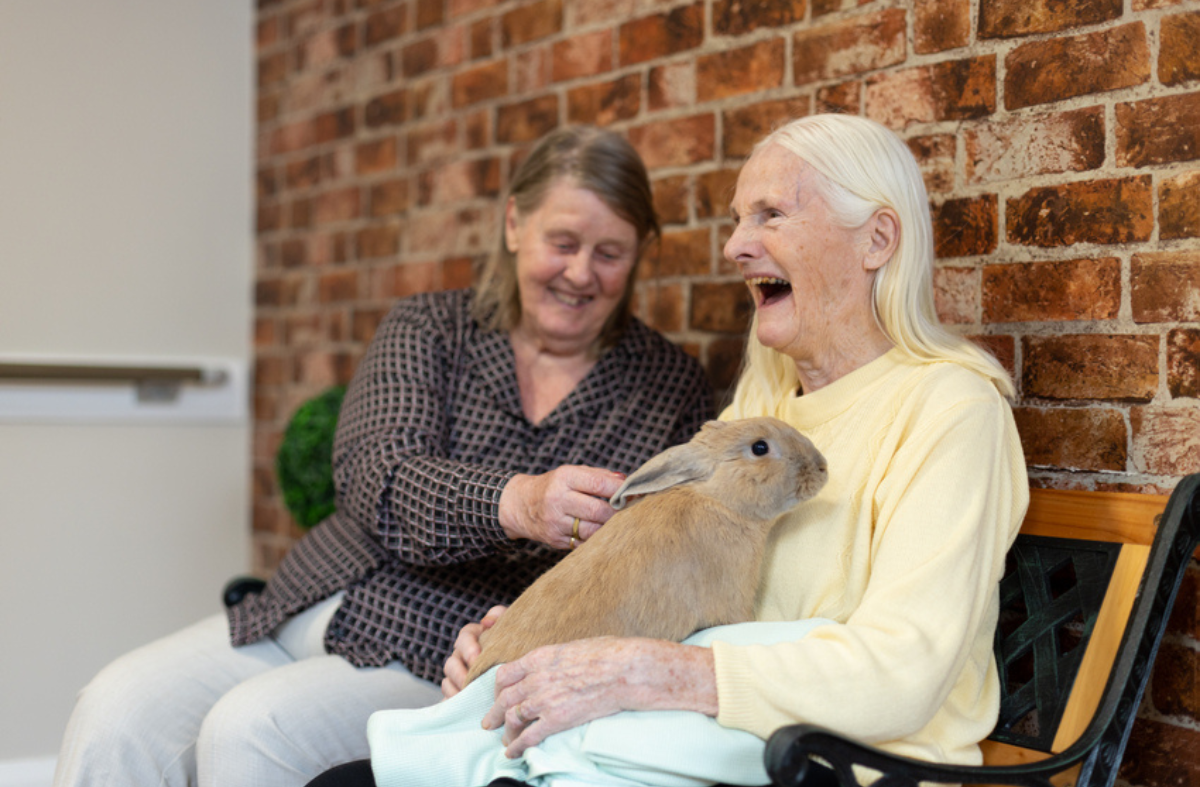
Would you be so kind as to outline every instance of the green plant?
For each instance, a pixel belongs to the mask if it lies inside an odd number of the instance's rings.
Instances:
[[[345,386],[336,386],[307,401],[298,408],[288,425],[276,456],[276,471],[284,503],[300,526],[307,529],[317,524],[335,510],[332,468],[332,450],[334,434],[340,408],[345,392]]]

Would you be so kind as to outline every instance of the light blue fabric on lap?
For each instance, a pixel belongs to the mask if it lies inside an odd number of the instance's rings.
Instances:
[[[423,709],[383,711],[371,715],[368,726],[372,768],[378,787],[480,787],[503,775],[541,787],[706,787],[713,784],[762,785],[769,781],[762,763],[764,740],[744,731],[726,728],[704,714],[685,711],[621,712],[551,736],[513,761],[504,756],[501,730],[485,731],[479,724],[494,702],[495,669],[491,669],[450,700]],[[799,621],[742,623],[701,630],[683,642],[708,648],[717,640],[737,644],[772,644],[800,639],[817,627],[833,622],[823,618]]]

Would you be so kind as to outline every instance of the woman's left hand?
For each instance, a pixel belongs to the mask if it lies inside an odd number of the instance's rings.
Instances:
[[[485,730],[505,726],[503,739],[508,757],[515,758],[550,735],[623,710],[679,709],[696,711],[717,716],[716,684],[711,649],[652,639],[600,637],[538,648],[517,661],[501,666],[496,674],[496,702],[483,720]]]

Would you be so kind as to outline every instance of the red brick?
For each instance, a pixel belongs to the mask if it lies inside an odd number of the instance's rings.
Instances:
[[[475,60],[492,56],[498,48],[495,42],[497,24],[493,17],[473,22],[469,29],[469,37],[468,56],[471,60]]]
[[[399,37],[406,32],[406,24],[407,4],[401,4],[386,10],[370,14],[365,20],[362,38],[366,46],[373,46],[385,41]]]
[[[314,200],[310,199],[298,199],[293,201],[289,207],[288,218],[288,227],[292,229],[308,228],[313,226],[314,216]]]
[[[450,18],[457,18],[463,16],[470,15],[482,10],[489,9],[501,4],[504,0],[449,0],[448,10]]]
[[[843,0],[812,0],[812,17],[815,19],[841,10],[843,4]]]
[[[650,68],[648,80],[648,104],[651,111],[678,107],[690,107],[696,103],[697,87],[697,67],[694,61],[680,61]]]
[[[407,181],[403,179],[396,179],[372,185],[369,189],[367,215],[373,217],[379,217],[403,214],[409,207]]]
[[[652,267],[655,276],[669,277],[674,276],[695,276],[708,274],[711,267],[712,252],[709,227],[703,227],[695,229],[670,231],[664,232],[657,264]]]
[[[947,134],[912,137],[906,141],[921,169],[925,186],[929,193],[934,194],[952,191],[955,183],[956,157],[956,136]]]
[[[1022,389],[1026,397],[1056,400],[1105,400],[1131,402],[1148,402],[1157,394],[1159,341],[1158,336],[1089,334],[1038,337],[1028,336],[1023,339],[1023,358]]]
[[[704,21],[703,4],[697,3],[672,10],[666,13],[645,17],[621,25],[619,29],[619,64],[631,65],[679,53],[699,46],[703,39]]]
[[[397,167],[398,161],[397,141],[395,137],[387,137],[358,145],[355,150],[355,174],[360,175],[370,175],[393,170]]]
[[[527,48],[511,56],[512,92],[515,96],[524,96],[543,91],[551,82],[552,59],[548,45],[532,48]]]
[[[962,47],[970,43],[971,23],[971,7],[970,0],[916,0],[913,5],[914,51],[920,54],[931,54]]]
[[[938,63],[872,76],[867,79],[864,101],[865,115],[895,129],[902,129],[913,123],[923,123],[984,118],[994,113],[996,106],[996,63],[993,55]]]
[[[1130,409],[1130,422],[1132,429],[1135,466],[1140,472],[1174,476],[1180,476],[1195,472],[1200,465],[1200,409],[1193,406],[1173,407],[1135,407]]]
[[[1184,645],[1168,642],[1162,645],[1155,662],[1151,690],[1151,696],[1155,709],[1162,714],[1187,717],[1194,722],[1200,719],[1200,652]]]
[[[1200,170],[1193,170],[1162,180],[1159,187],[1159,239],[1172,239],[1200,237]]]
[[[508,74],[507,61],[498,60],[491,63],[473,67],[454,75],[452,83],[452,105],[457,108],[482,101],[507,95]]]
[[[976,322],[979,305],[979,271],[975,268],[938,266],[934,272],[934,295],[935,305],[939,320],[945,324],[970,324]]]
[[[1133,11],[1139,11],[1173,7],[1181,4],[1187,0],[1132,0],[1131,7]]]
[[[997,246],[998,204],[996,194],[987,194],[979,197],[947,200],[933,209],[933,223],[935,254],[940,258],[980,255],[992,253]]]
[[[1105,155],[1104,108],[1090,107],[1085,109],[1015,118],[1007,121],[989,123],[964,129],[965,176],[968,183],[977,184],[999,181],[1024,179],[1043,174],[1090,170],[1103,166]]]
[[[1121,263],[1117,258],[987,265],[983,271],[983,323],[1000,323],[1055,321],[1095,321],[1117,319],[1121,300]]]
[[[1149,240],[1153,227],[1151,180],[1149,175],[1135,178],[1090,181],[1031,189],[1020,197],[1007,200],[1007,238],[1012,243],[1049,247],[1086,243],[1114,244]]]
[[[435,68],[439,65],[439,55],[437,41],[431,37],[406,45],[401,51],[402,73],[409,78],[420,75]]]
[[[587,123],[604,126],[622,120],[631,119],[638,114],[641,104],[641,77],[636,74],[630,74],[610,81],[595,83],[572,89],[567,93],[567,113],[569,121],[573,123]]]
[[[657,179],[652,182],[655,209],[661,225],[687,224],[689,199],[688,177],[681,175]]]
[[[358,275],[356,270],[336,270],[320,274],[318,281],[318,292],[319,302],[323,304],[351,301],[358,297]]]
[[[1192,12],[1163,18],[1161,22],[1158,67],[1158,78],[1165,85],[1177,85],[1200,79],[1200,47],[1195,46],[1200,37],[1200,12]]]
[[[376,128],[386,125],[394,125],[404,122],[406,118],[407,91],[400,89],[375,97],[368,102],[364,111],[364,118],[367,128]]]
[[[457,140],[457,124],[451,120],[414,128],[409,134],[407,141],[407,161],[410,166],[414,166],[439,161],[453,156],[458,153]]]
[[[1131,303],[1133,320],[1137,323],[1171,323],[1200,321],[1200,252],[1195,251],[1136,253],[1131,260]]]
[[[368,259],[384,257],[390,257],[396,255],[400,247],[400,231],[398,226],[375,226],[363,228],[356,233],[356,244],[359,259]]]
[[[471,257],[456,257],[442,261],[441,272],[441,280],[443,289],[461,289],[470,286],[473,280],[474,262]]]
[[[374,285],[376,297],[387,299],[403,298],[416,294],[438,290],[440,282],[439,266],[432,262],[419,262],[417,263],[399,263],[380,270]]]
[[[1196,92],[1116,105],[1117,139],[1116,163],[1120,166],[1144,166],[1190,160],[1200,157],[1200,92]]]
[[[351,137],[355,132],[354,110],[350,108],[344,108],[320,114],[315,118],[313,140],[318,144]]]
[[[1200,330],[1176,328],[1169,331],[1167,335],[1167,383],[1168,391],[1172,398],[1200,398]]]
[[[287,53],[277,53],[259,59],[257,67],[257,84],[259,88],[263,88],[282,83],[286,80],[289,71]]]
[[[284,268],[293,269],[308,264],[307,245],[304,241],[297,239],[284,240],[280,247],[280,263]]]
[[[351,320],[350,337],[356,342],[362,344],[368,343],[373,338],[378,326],[382,321],[386,313],[385,309],[354,308]]]
[[[862,82],[854,80],[833,85],[825,86],[818,89],[816,96],[817,112],[837,112],[858,115],[861,110]]]
[[[739,169],[720,169],[696,176],[694,201],[697,219],[704,219],[728,217],[730,204],[734,195]]]
[[[463,119],[464,131],[463,135],[465,145],[468,150],[478,150],[490,146],[492,142],[492,114],[486,110],[481,110],[467,115]]]
[[[716,35],[739,36],[761,28],[774,29],[784,28],[804,19],[806,4],[805,0],[756,0],[752,2],[745,0],[713,0],[712,19],[713,30]]]
[[[538,0],[518,7],[504,14],[501,19],[501,39],[504,47],[509,48],[553,35],[562,29],[563,19],[563,0]]]
[[[1073,97],[1122,89],[1145,83],[1150,79],[1150,57],[1144,24],[1138,22],[1111,29],[1082,35],[1030,42],[1014,49],[1005,59],[1005,107],[1010,110],[1061,100]]]
[[[1059,2],[1055,0],[981,0],[979,15],[979,37],[984,38],[1011,38],[1040,33],[1050,33],[1118,19],[1123,13],[1122,0],[1073,0],[1069,2]]]
[[[1127,438],[1124,418],[1118,409],[1035,408],[1023,407],[1013,411],[1024,451],[1027,464],[1032,468],[1058,468],[1076,471],[1101,472],[1124,472],[1127,468]]]
[[[603,29],[567,38],[554,44],[552,50],[552,64],[551,73],[554,82],[593,76],[609,71],[613,68],[613,35],[611,29]]]
[[[558,95],[550,94],[503,106],[498,109],[496,133],[497,141],[502,143],[527,142],[537,139],[558,126]]]
[[[671,166],[682,166],[712,159],[714,154],[715,134],[715,117],[711,114],[701,114],[665,121],[651,123],[630,129],[628,139],[638,151],[649,169]]]
[[[740,338],[718,338],[709,342],[705,355],[704,363],[709,381],[717,395],[718,403],[728,401],[741,367],[744,352],[745,342]]]
[[[499,161],[494,158],[455,160],[421,174],[422,188],[428,195],[428,199],[421,200],[422,204],[446,205],[482,197],[498,197],[500,188]]]
[[[702,102],[722,99],[732,96],[775,88],[783,84],[785,68],[785,42],[781,37],[761,41],[749,46],[699,57],[696,64],[697,99]]]
[[[739,158],[748,156],[754,145],[771,131],[794,119],[808,115],[810,111],[809,99],[805,96],[796,98],[765,101],[723,112],[723,155],[728,158]]]
[[[995,357],[1007,371],[1010,375],[1015,376],[1015,367],[1016,345],[1015,340],[1012,336],[1004,335],[978,335],[967,337],[975,344]]]
[[[684,304],[683,293],[684,285],[680,283],[670,284],[657,283],[651,286],[637,288],[635,304],[635,313],[652,328],[662,332],[681,332],[684,328]]]
[[[323,224],[344,221],[356,218],[360,215],[360,191],[358,187],[352,186],[324,193],[315,197],[314,217],[317,224]]]
[[[418,30],[422,30],[443,24],[445,20],[445,0],[417,0],[416,7],[416,26]]]
[[[638,5],[638,0],[588,0],[587,2],[570,4],[569,9],[571,13],[571,26],[577,28],[589,26],[600,22],[615,23],[632,18],[636,13]]]
[[[1168,632],[1189,636],[1194,639],[1200,639],[1200,572],[1197,563],[1193,561],[1183,577],[1168,624]]]
[[[749,326],[754,309],[747,287],[741,282],[728,283],[693,283],[691,305],[689,316],[689,325],[692,329],[743,335]]]
[[[793,80],[799,85],[880,69],[903,62],[906,56],[906,15],[903,9],[889,9],[877,13],[842,21],[802,28],[795,34],[793,44]]]

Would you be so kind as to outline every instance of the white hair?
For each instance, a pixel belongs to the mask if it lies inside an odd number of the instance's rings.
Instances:
[[[928,198],[919,168],[908,146],[895,134],[877,122],[851,115],[823,114],[797,119],[769,134],[755,146],[754,152],[774,144],[798,156],[818,173],[817,181],[834,220],[846,228],[860,228],[880,207],[895,210],[900,222],[900,239],[892,258],[876,272],[873,284],[872,305],[876,323],[895,346],[917,362],[953,361],[987,378],[1005,397],[1014,398],[1015,390],[1009,374],[992,355],[966,339],[947,330],[937,319],[933,294],[933,237]],[[762,345],[757,338],[757,317],[751,327],[736,398],[742,405],[766,412],[774,411],[776,402],[797,390],[799,380],[794,363],[786,356]]]

